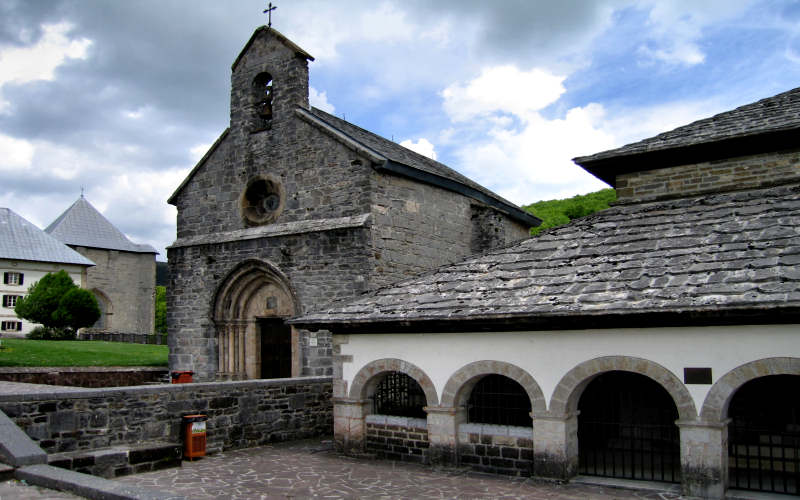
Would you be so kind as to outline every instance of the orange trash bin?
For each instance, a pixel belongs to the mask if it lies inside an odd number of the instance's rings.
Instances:
[[[182,417],[184,429],[185,446],[184,447],[184,458],[188,458],[190,462],[193,458],[204,457],[206,450],[206,427],[207,415],[195,414],[193,415],[187,415]]]
[[[185,383],[190,383],[194,380],[192,379],[193,371],[172,371],[171,374],[172,384]]]

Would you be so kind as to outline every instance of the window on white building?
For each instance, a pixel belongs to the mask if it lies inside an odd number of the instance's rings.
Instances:
[[[23,285],[24,279],[24,274],[17,272],[3,272],[3,283],[7,285]]]
[[[0,324],[0,331],[22,331],[22,321],[3,321]]]
[[[16,307],[17,301],[22,297],[19,295],[3,295],[3,301],[2,303],[3,307],[12,308]]]

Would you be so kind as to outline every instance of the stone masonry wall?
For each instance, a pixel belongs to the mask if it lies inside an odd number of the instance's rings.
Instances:
[[[181,416],[191,414],[207,414],[207,453],[214,453],[224,450],[257,446],[269,443],[331,434],[332,430],[331,382],[329,378],[302,378],[278,380],[162,385],[33,394],[0,394],[0,409],[18,425],[48,453],[89,450],[152,440],[182,443]]]
[[[800,151],[787,152],[748,156],[711,162],[706,162],[625,174],[617,176],[616,183],[618,202],[633,202],[675,195],[691,195],[714,191],[754,188],[770,183],[780,182],[800,178]]]
[[[367,415],[366,420],[366,441],[365,448],[368,453],[374,453],[378,458],[420,463],[428,463],[428,451],[429,445],[426,420],[382,415]]]
[[[240,211],[240,197],[250,179],[257,175],[269,175],[280,183],[285,193],[282,210],[274,224],[306,220],[344,217],[369,213],[369,176],[371,169],[350,150],[296,117],[286,123],[276,123],[272,129],[253,134],[230,132],[217,150],[193,176],[177,197],[178,219],[178,239],[241,229],[250,227],[242,218]]]
[[[383,286],[462,259],[472,254],[485,251],[492,247],[529,237],[529,228],[509,220],[505,223],[499,223],[496,211],[488,207],[477,206],[474,201],[456,193],[396,176],[379,174],[373,177],[372,233],[375,261],[375,273],[372,287]]]
[[[109,330],[152,334],[154,330],[155,277],[156,269],[155,255],[151,253],[138,253],[82,247],[72,247],[79,253],[94,261],[96,265],[87,269],[87,289],[91,291],[97,290],[107,297],[111,304],[107,306],[104,328]]]
[[[170,273],[170,285],[167,290],[167,321],[169,330],[170,368],[174,370],[194,370],[197,380],[213,380],[217,369],[216,336],[212,310],[215,294],[227,275],[240,263],[248,259],[258,259],[270,262],[286,274],[300,303],[298,313],[339,300],[356,296],[366,289],[368,264],[367,249],[362,243],[366,237],[367,228],[353,228],[329,231],[170,249],[169,253]],[[310,346],[308,331],[300,330],[302,376],[330,376],[332,372],[330,333],[316,332],[317,346]]]
[[[533,467],[533,450],[532,429],[528,427],[520,427],[474,424],[463,424],[459,425],[458,447],[459,463],[466,465],[477,471],[516,476],[531,476]]]

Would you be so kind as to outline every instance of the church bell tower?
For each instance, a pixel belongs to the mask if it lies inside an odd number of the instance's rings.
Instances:
[[[297,106],[309,108],[308,75],[308,60],[314,61],[313,57],[276,30],[267,26],[262,26],[256,30],[232,65],[231,90],[231,129],[234,133],[255,134],[277,128],[289,121]]]

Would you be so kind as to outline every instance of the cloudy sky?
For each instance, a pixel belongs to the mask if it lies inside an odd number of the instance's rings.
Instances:
[[[310,65],[312,104],[445,163],[520,204],[589,192],[606,186],[571,163],[571,158],[616,147],[800,85],[800,2],[728,0],[475,0],[331,1],[277,0],[272,25],[316,58]],[[85,191],[86,198],[134,241],[154,245],[166,260],[164,248],[175,239],[175,210],[165,202],[190,169],[228,124],[230,65],[255,28],[266,23],[263,1],[165,0],[0,0],[0,203],[44,228]]]

